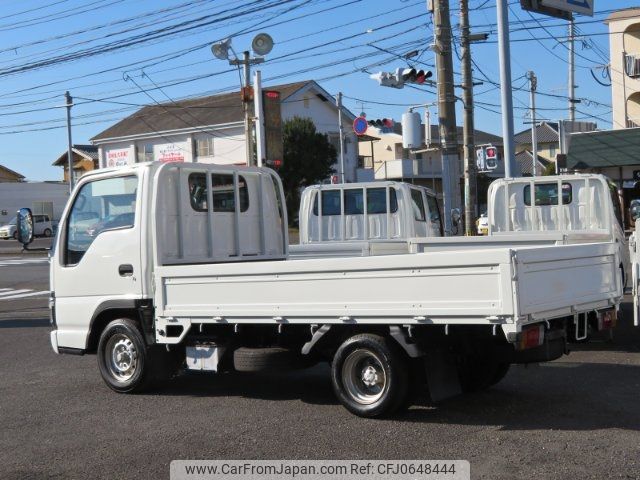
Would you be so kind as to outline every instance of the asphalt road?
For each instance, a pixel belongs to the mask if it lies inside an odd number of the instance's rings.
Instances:
[[[140,395],[118,395],[109,390],[100,380],[95,357],[56,356],[49,347],[46,295],[4,300],[0,290],[0,479],[60,478],[167,479],[171,459],[469,459],[473,479],[577,479],[640,478],[640,331],[630,328],[628,304],[627,317],[611,342],[599,341],[545,366],[512,369],[503,382],[487,391],[454,399],[435,407],[421,404],[390,420],[365,420],[351,415],[335,401],[326,367],[277,376],[233,375],[220,376],[192,375],[179,377],[155,393]],[[46,290],[46,264],[6,264],[7,259],[0,256],[0,289]]]

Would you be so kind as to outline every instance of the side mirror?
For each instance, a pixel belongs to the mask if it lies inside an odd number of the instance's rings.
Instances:
[[[453,226],[457,226],[460,222],[461,218],[461,213],[459,209],[455,208],[451,210],[451,218]]]
[[[33,217],[31,209],[27,208],[21,208],[17,213],[17,219],[16,223],[17,229],[17,240],[25,246],[29,244],[33,241],[34,235],[33,221]]]

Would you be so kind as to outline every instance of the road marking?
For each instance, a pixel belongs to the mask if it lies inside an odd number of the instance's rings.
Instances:
[[[28,265],[42,264],[49,263],[49,258],[31,258],[27,259],[21,258],[9,258],[7,259],[0,259],[0,266]]]
[[[4,296],[0,297],[0,301],[4,300],[21,299],[21,298],[37,296],[49,295],[50,291],[38,291],[34,292],[30,290],[26,291],[31,293],[22,293],[8,296]],[[19,292],[21,291],[17,291],[15,292]]]
[[[34,291],[30,289],[21,289],[19,290],[12,290],[1,292],[0,293],[0,297],[3,297],[8,295],[12,295],[30,292]]]

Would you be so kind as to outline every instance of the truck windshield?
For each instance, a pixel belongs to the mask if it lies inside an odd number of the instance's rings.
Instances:
[[[81,260],[85,253],[97,237],[104,231],[133,227],[135,214],[137,179],[135,175],[93,181],[84,185],[75,197],[73,206],[69,214],[66,227],[65,265],[75,265]]]

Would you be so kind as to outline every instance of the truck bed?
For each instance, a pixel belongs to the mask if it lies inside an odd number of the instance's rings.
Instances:
[[[212,323],[263,323],[304,324],[353,323],[386,324],[499,324],[506,333],[518,332],[524,323],[574,314],[612,305],[622,296],[615,243],[595,243],[591,244],[510,247],[465,245],[454,251],[445,251],[342,258],[324,258],[215,264],[157,266],[155,273],[155,302],[159,328],[171,324],[184,326],[180,337],[166,338],[167,343],[178,343],[191,324]]]
[[[610,241],[610,236],[597,233],[576,233],[568,232],[524,233],[501,234],[489,236],[457,237],[437,237],[388,240],[352,241],[338,242],[323,242],[289,245],[289,257],[293,259],[328,258],[381,255],[396,255],[400,254],[464,250],[470,248],[480,248],[485,249],[504,248],[510,246],[524,247],[606,242]]]

